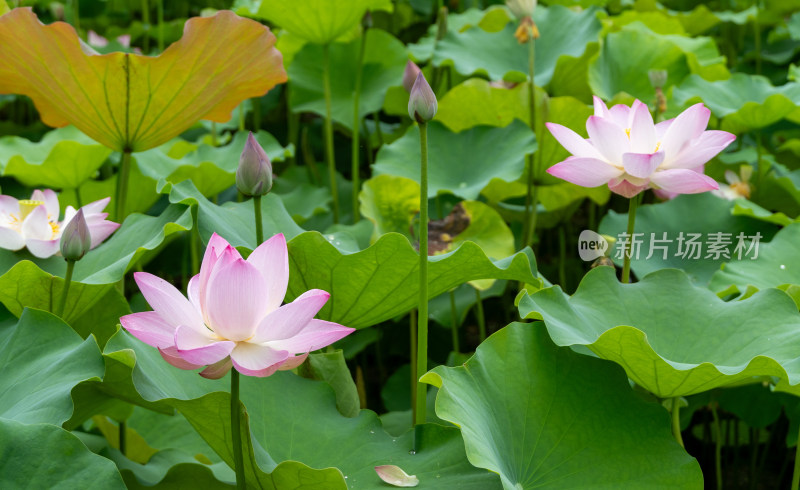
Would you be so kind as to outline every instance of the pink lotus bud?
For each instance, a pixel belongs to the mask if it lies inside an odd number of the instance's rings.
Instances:
[[[65,227],[60,240],[60,250],[63,257],[69,261],[76,261],[81,259],[91,248],[92,242],[89,228],[84,216],[82,207]]]
[[[419,67],[413,62],[409,60],[406,65],[405,70],[403,76],[403,86],[406,91],[410,93],[413,87],[415,82],[418,75],[421,71]]]
[[[421,71],[417,76],[410,94],[408,109],[409,116],[418,122],[423,123],[431,120],[436,114],[438,107],[436,97]]]
[[[236,185],[240,192],[246,196],[262,196],[267,194],[271,190],[272,184],[272,166],[270,161],[264,150],[256,140],[250,131],[246,143],[240,158],[240,162],[236,174]]]

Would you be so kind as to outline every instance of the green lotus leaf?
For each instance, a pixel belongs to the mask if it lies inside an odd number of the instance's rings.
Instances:
[[[420,208],[419,203],[420,186],[416,181],[403,177],[388,175],[379,175],[364,182],[359,198],[361,214],[375,225],[372,237],[373,243],[384,234],[391,232],[400,233],[412,241],[412,223]]]
[[[743,132],[768,126],[785,118],[795,121],[800,120],[800,111],[797,106],[800,102],[800,83],[793,82],[777,87],[773,86],[766,77],[741,73],[736,73],[726,80],[709,81],[695,75],[689,77],[678,87],[673,90],[673,98],[676,104],[683,105],[702,101],[712,112],[717,117],[722,119],[721,129],[736,133]]]
[[[306,232],[289,241],[290,267],[290,280],[287,298],[295,298],[312,287],[331,292],[331,298],[321,311],[319,317],[355,328],[364,328],[408,312],[418,303],[419,289],[418,269],[419,256],[406,238],[396,233],[385,234],[369,248],[355,253],[342,253],[319,233]],[[429,299],[466,282],[482,279],[506,279],[539,285],[535,270],[535,260],[529,248],[498,261],[490,260],[479,246],[471,242],[465,242],[455,251],[429,258]]]
[[[190,144],[177,138],[159,147],[143,152],[138,153],[133,156],[140,172],[145,176],[157,181],[163,179],[172,183],[176,183],[190,179],[203,195],[208,196],[219,193],[235,184],[235,174],[239,164],[239,159],[247,138],[247,133],[239,130],[228,145],[219,147],[203,144]],[[273,162],[282,161],[295,153],[292,147],[284,148],[271,134],[262,131],[255,134],[256,139]]]
[[[771,212],[756,204],[746,199],[741,198],[734,201],[734,207],[732,211],[733,215],[738,216],[745,216],[781,226],[785,226],[797,222],[782,212]]]
[[[590,42],[587,46],[583,54],[578,58],[568,57],[562,58],[557,65],[551,80],[548,93],[554,97],[567,96],[571,96],[588,103],[592,101],[593,92],[589,82],[589,68],[591,61],[596,58],[599,51],[600,46],[599,42]]]
[[[111,490],[123,490],[127,488],[113,463],[107,459],[93,453],[74,435],[56,426],[44,423],[27,425],[16,421],[0,418],[0,465],[0,485],[4,488],[35,488],[61,490],[80,488],[101,488]]]
[[[489,81],[478,78],[470,78],[447,92],[438,103],[438,110],[434,120],[441,122],[452,131],[457,133],[470,128],[481,125],[501,127],[509,126],[515,118],[521,120],[529,124],[530,114],[528,99],[528,87],[527,83],[520,84],[510,89],[491,86]],[[537,88],[539,102],[544,98],[544,91]]]
[[[242,9],[248,10],[251,15],[274,23],[292,33],[316,44],[325,44],[333,42],[359,26],[363,16],[368,10],[381,10],[392,11],[393,7],[391,0],[354,0],[343,3],[332,0],[257,0],[246,2],[238,2],[250,5],[241,5]]]
[[[94,285],[72,282],[65,304],[63,319],[84,339],[93,334],[101,348],[115,332],[120,316],[131,313],[126,300],[113,284]],[[60,277],[56,277],[43,271],[30,261],[21,261],[0,277],[0,300],[11,313],[18,317],[22,314],[25,308],[33,308],[46,311],[53,311],[61,298],[64,282]]]
[[[25,309],[16,324],[0,330],[0,367],[4,375],[0,378],[0,391],[3,395],[0,405],[0,421],[6,419],[27,424],[43,423],[60,425],[69,419],[73,409],[71,391],[75,385],[88,380],[99,381],[104,375],[103,361],[96,341],[91,337],[84,340],[68,325],[57,317],[45,311]],[[7,464],[7,458],[3,458],[3,464]]]
[[[693,285],[689,277],[681,271],[670,269],[654,272],[635,284],[621,284],[610,267],[597,267],[585,276],[574,295],[569,297],[557,286],[523,296],[518,304],[522,318],[543,319],[555,344],[562,346],[584,345],[600,357],[618,362],[635,383],[661,398],[686,396],[762,376],[774,376],[780,379],[779,389],[800,393],[800,367],[796,361],[800,340],[796,333],[800,325],[800,315],[792,299],[779,289],[765,289],[742,301],[725,302],[707,288]]]
[[[753,237],[760,233],[760,241],[768,241],[778,229],[773,224],[743,216],[733,216],[734,202],[706,193],[693,195],[681,195],[669,201],[656,204],[640,206],[637,212],[634,232],[643,234],[637,237],[639,243],[633,251],[631,267],[637,278],[641,278],[654,271],[666,268],[675,268],[684,270],[692,281],[701,284],[706,284],[725,261],[748,261],[753,255],[754,249],[748,253]],[[620,235],[627,230],[627,215],[609,211],[600,224],[598,232],[618,238],[610,256],[618,265],[622,266]],[[745,249],[736,249],[740,244],[739,234],[743,234]],[[719,244],[721,252],[716,254],[714,242]]]
[[[39,186],[58,189],[63,188],[76,188],[93,176],[110,155],[111,150],[93,141],[73,126],[51,131],[45,134],[41,141],[35,143],[17,136],[6,136],[0,139],[0,171],[3,176],[13,177],[30,188]]]
[[[405,65],[408,59],[405,48],[402,43],[387,32],[379,29],[369,29],[366,34],[359,106],[359,118],[363,117],[381,109],[388,88],[401,84]],[[290,104],[294,112],[311,112],[324,116],[326,112],[323,83],[323,47],[317,44],[307,44],[298,52],[289,68],[289,76],[292,81]],[[332,101],[331,112],[333,120],[351,130],[354,120],[354,110],[353,99],[355,93],[356,77],[361,38],[347,44],[335,44],[329,47],[331,70],[335,75],[331,77],[331,87]]]
[[[436,45],[432,61],[435,66],[452,65],[461,75],[485,74],[492,80],[506,80],[520,82],[528,80],[528,46],[518,43],[514,35],[518,25],[510,23],[500,32],[488,32],[479,27],[473,27],[462,33],[451,31]],[[537,7],[533,16],[541,35],[535,45],[535,83],[542,87],[549,83],[561,56],[580,57],[589,42],[596,41],[601,29],[596,7],[579,12],[557,5],[550,7]]]
[[[513,323],[494,334],[479,346],[474,356],[462,366],[451,368],[439,366],[423,376],[423,381],[440,387],[436,403],[437,415],[461,427],[470,463],[499,473],[505,490],[543,488],[624,488],[637,489],[650,487],[703,488],[703,479],[699,464],[674,441],[670,433],[667,412],[658,404],[643,401],[632,391],[623,371],[612,363],[575,353],[567,348],[555,347],[541,324]]]
[[[326,382],[335,392],[337,410],[346,417],[358,417],[361,406],[361,402],[357,388],[346,362],[341,348],[327,352],[313,353],[309,355],[308,362],[302,365],[300,369],[305,377]]]
[[[485,11],[475,8],[469,8],[462,12],[452,11],[448,12],[447,19],[447,27],[449,31],[463,32],[472,27],[480,24],[482,19],[487,16],[488,9]],[[437,40],[438,27],[434,24],[429,27],[426,35],[421,38],[417,43],[411,44],[407,47],[413,60],[420,64],[428,62],[433,55],[436,46]]]
[[[726,294],[745,291],[750,287],[761,289],[800,284],[800,252],[797,246],[800,239],[800,224],[792,224],[779,231],[769,243],[763,243],[759,245],[757,257],[751,255],[750,260],[732,261],[723,264],[722,268],[713,275],[709,286],[711,290]]]
[[[535,138],[525,123],[516,120],[504,128],[480,126],[458,133],[451,132],[442,124],[435,122],[428,123],[429,197],[434,198],[439,192],[449,192],[465,199],[475,200],[482,189],[494,179],[510,182],[517,180],[524,170],[525,156],[536,150]],[[375,175],[385,174],[409,178],[419,182],[420,154],[418,129],[412,125],[404,136],[392,143],[382,147],[378,153],[373,168]],[[497,145],[497,141],[502,141],[503,145]]]
[[[589,66],[589,81],[593,91],[602,98],[610,99],[620,92],[624,92],[649,103],[655,97],[653,89],[649,81],[648,72],[655,69],[667,70],[669,76],[664,88],[681,83],[691,72],[710,79],[719,79],[728,77],[727,70],[714,42],[711,38],[690,38],[679,35],[664,35],[655,33],[640,22],[634,22],[607,36],[599,55]]]

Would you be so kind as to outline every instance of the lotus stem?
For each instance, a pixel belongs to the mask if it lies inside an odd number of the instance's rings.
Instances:
[[[672,424],[672,431],[675,438],[682,448],[685,448],[682,437],[680,423],[680,397],[672,397],[672,404],[671,416]]]
[[[252,200],[254,207],[255,222],[256,238],[257,241],[256,246],[260,245],[263,241],[263,234],[262,213],[261,204],[262,196],[253,196]]]
[[[622,275],[621,279],[622,283],[630,283],[630,264],[632,252],[634,226],[640,195],[632,197],[629,201],[629,206],[627,230],[627,239],[626,250],[624,250],[624,259]]]
[[[119,450],[124,457],[127,451],[126,452],[127,442],[127,425],[125,421],[121,421],[118,425]]]
[[[58,316],[63,318],[63,314],[72,279],[75,264],[75,260],[66,260],[67,266],[64,282],[64,284],[57,307],[54,313]]]
[[[72,22],[74,27],[76,31],[80,32],[80,15],[79,0],[71,0],[72,8]]]
[[[754,19],[754,35],[755,57],[756,66],[755,69],[757,75],[761,74],[762,59],[761,46],[761,28],[759,18],[759,2],[755,2],[756,8],[756,15]]]
[[[261,106],[260,102],[261,98],[257,97],[252,99],[253,105],[253,132],[257,133],[260,128],[261,124]]]
[[[428,267],[428,154],[427,135],[427,121],[419,124],[421,158],[420,191],[419,249],[419,297],[417,329],[417,365],[416,412],[415,425],[424,424],[426,420],[426,385],[418,381],[427,370],[428,332],[428,283],[427,279]]]
[[[409,316],[410,338],[410,357],[411,385],[412,425],[416,425],[417,409],[416,403],[417,389],[417,381],[418,377],[416,376],[417,368],[417,313],[416,309],[412,309]]]
[[[218,131],[216,123],[212,121],[211,124],[211,142],[212,146],[217,147],[218,145]]]
[[[353,101],[354,105],[354,115],[351,152],[352,154],[351,174],[353,188],[352,193],[353,223],[358,222],[360,215],[359,211],[360,165],[360,139],[359,135],[360,125],[360,95],[362,83],[362,67],[365,53],[367,29],[365,28],[361,38],[360,43],[358,62],[356,71],[355,92]]]
[[[330,81],[330,47],[328,43],[323,46],[323,85],[326,108],[326,117],[324,123],[324,138],[331,193],[332,197],[333,219],[334,224],[339,224],[339,210],[338,191],[336,183],[336,172],[333,135],[332,106],[332,99]]]
[[[559,243],[559,264],[558,268],[559,280],[561,288],[566,291],[567,287],[566,270],[566,235],[565,228],[566,226],[563,222],[559,227],[558,237]]]
[[[476,304],[476,315],[479,331],[479,339],[481,343],[486,339],[487,335],[485,316],[483,307],[481,294],[479,289],[475,288]]]
[[[375,125],[375,129],[378,141],[378,147],[382,146],[384,143],[384,137],[380,125],[380,121],[378,111],[373,113],[373,118]]]
[[[126,210],[127,196],[130,176],[131,158],[131,154],[130,150],[125,150],[122,154],[116,192],[116,200],[115,204],[116,208],[116,221],[122,223],[126,215]]]
[[[243,458],[241,435],[241,413],[239,405],[239,373],[234,367],[231,371],[231,425],[234,465],[236,480],[237,490],[246,490],[246,481],[244,469]]]
[[[458,354],[460,351],[460,346],[458,326],[458,312],[456,307],[455,294],[454,289],[449,292],[450,301],[451,315],[451,330],[453,347],[453,351]]]
[[[142,0],[142,21],[144,25],[145,29],[144,28],[143,50],[145,55],[148,55],[150,50],[150,15],[149,0]]]
[[[711,410],[715,433],[715,466],[716,486],[717,490],[722,490],[723,486],[722,481],[721,458],[722,438],[720,423],[715,403],[711,403]]]
[[[288,127],[288,138],[287,145],[291,143],[294,147],[294,155],[291,156],[288,162],[288,166],[290,167],[294,166],[297,160],[297,156],[299,145],[300,126],[299,121],[299,114],[293,112],[291,104],[291,87],[287,86],[286,85],[284,94],[286,103]]]
[[[798,490],[800,487],[800,435],[798,438],[797,447],[794,464],[793,474],[791,486],[791,490]]]
[[[80,191],[80,186],[79,186],[75,188],[75,194],[77,207],[79,208],[83,207],[82,201],[82,197]]]
[[[535,231],[537,216],[538,192],[535,188],[536,167],[533,153],[528,158],[528,174],[525,213],[523,229],[523,246],[531,246],[533,242],[533,235]],[[534,74],[535,76],[535,39],[531,35],[528,41],[528,56],[529,82],[528,90],[529,100],[529,113],[531,130],[535,135],[536,129],[536,104]]]
[[[164,48],[164,34],[163,30],[164,26],[164,11],[163,0],[156,0],[157,11],[158,33],[157,35],[159,52],[163,52]]]

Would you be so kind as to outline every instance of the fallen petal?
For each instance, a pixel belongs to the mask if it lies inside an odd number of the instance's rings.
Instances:
[[[396,487],[416,487],[419,483],[419,479],[414,475],[407,475],[400,467],[393,465],[383,465],[381,466],[376,466],[375,470],[380,478],[385,482]]]

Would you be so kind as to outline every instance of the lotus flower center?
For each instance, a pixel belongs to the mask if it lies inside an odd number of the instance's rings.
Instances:
[[[60,231],[60,227],[58,223],[57,222],[49,221],[49,224],[51,228],[52,232],[51,240],[52,239],[56,239],[58,236]]]
[[[27,216],[35,209],[39,206],[46,204],[42,201],[32,200],[19,200],[20,217],[20,221],[24,221]]]
[[[625,131],[628,138],[629,140],[630,138],[631,132],[631,128],[626,128]]]

